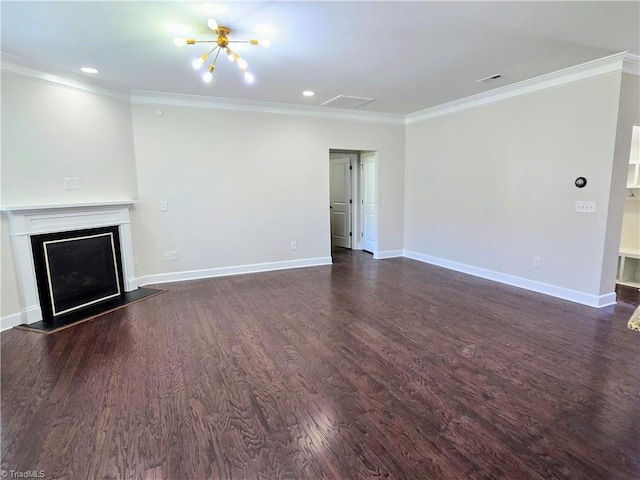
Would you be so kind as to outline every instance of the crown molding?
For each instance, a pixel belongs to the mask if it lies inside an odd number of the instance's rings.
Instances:
[[[118,100],[120,101],[129,102],[129,95],[109,89],[94,85],[76,78],[67,72],[61,73],[46,72],[21,64],[24,60],[2,52],[0,56],[0,71],[22,77],[54,85],[61,86],[91,94]]]
[[[406,124],[410,124],[506,100],[516,97],[522,96],[609,74],[623,71],[623,64],[627,57],[638,57],[634,55],[630,55],[626,52],[619,53],[560,70],[502,87],[478,94],[415,112],[406,115]]]
[[[404,114],[392,114],[376,112],[352,111],[328,107],[311,107],[303,105],[285,104],[201,96],[184,94],[135,90],[128,94],[102,87],[83,81],[82,77],[66,72],[50,72],[39,70],[30,66],[26,60],[3,52],[0,56],[0,71],[22,77],[109,98],[134,104],[212,109],[228,111],[244,111],[321,118],[339,120],[398,125],[404,125],[405,119]]]
[[[640,77],[640,55],[628,54],[624,57],[623,66],[623,72],[626,73],[635,75]]]
[[[241,111],[320,118],[327,119],[399,125],[405,125],[405,114],[393,114],[376,112],[352,111],[328,107],[313,107],[301,105],[224,98],[160,92],[133,90],[131,96],[131,103],[140,105],[171,106],[189,108],[209,109],[227,111]]]
[[[640,75],[640,56],[624,52],[605,57],[471,96],[411,113],[406,115],[376,112],[371,112],[270,102],[254,101],[162,92],[135,90],[128,94],[102,87],[83,81],[82,77],[65,72],[58,73],[41,71],[26,65],[26,60],[4,53],[0,53],[0,71],[23,77],[133,104],[146,105],[252,112],[393,125],[406,125],[478,107],[596,77],[618,72]]]

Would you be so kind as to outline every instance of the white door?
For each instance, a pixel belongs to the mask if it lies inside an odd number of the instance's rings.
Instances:
[[[330,157],[330,204],[331,242],[332,246],[338,246],[347,248],[351,248],[351,191],[350,156],[332,154]]]
[[[361,200],[363,213],[362,228],[362,249],[372,253],[376,253],[378,248],[377,246],[378,236],[377,216],[376,159],[376,153],[366,153],[361,155],[362,181],[362,198]]]

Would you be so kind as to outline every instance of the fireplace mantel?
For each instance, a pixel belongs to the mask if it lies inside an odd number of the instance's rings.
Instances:
[[[42,315],[37,288],[30,236],[35,235],[111,226],[117,226],[120,238],[125,291],[131,291],[137,288],[135,277],[129,210],[137,202],[132,200],[67,204],[3,206],[0,209],[9,219],[9,229],[19,288],[21,305],[21,314],[23,323],[30,324],[42,320]]]

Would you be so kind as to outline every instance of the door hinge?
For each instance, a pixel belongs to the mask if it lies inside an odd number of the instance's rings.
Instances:
[[[349,234],[350,238],[352,236],[352,232],[350,232]]]
[[[363,232],[361,232],[361,237],[363,237]]]
[[[351,205],[353,203],[352,199],[350,199],[349,202]]]
[[[353,169],[351,164],[349,167],[349,170],[352,170]]]

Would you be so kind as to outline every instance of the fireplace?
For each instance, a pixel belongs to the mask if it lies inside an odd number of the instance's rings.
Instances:
[[[122,296],[124,292],[122,288],[123,282],[120,242],[117,226],[32,236],[31,240],[37,287],[44,321],[49,321],[65,315],[81,312],[91,306]]]
[[[118,296],[134,294],[139,289],[135,275],[129,209],[136,201],[112,201],[80,204],[9,206],[0,207],[8,219],[21,303],[21,313],[12,324],[3,327],[25,324],[29,325],[69,316],[95,312],[102,306],[116,301]],[[93,260],[97,261],[97,266],[88,267]]]

